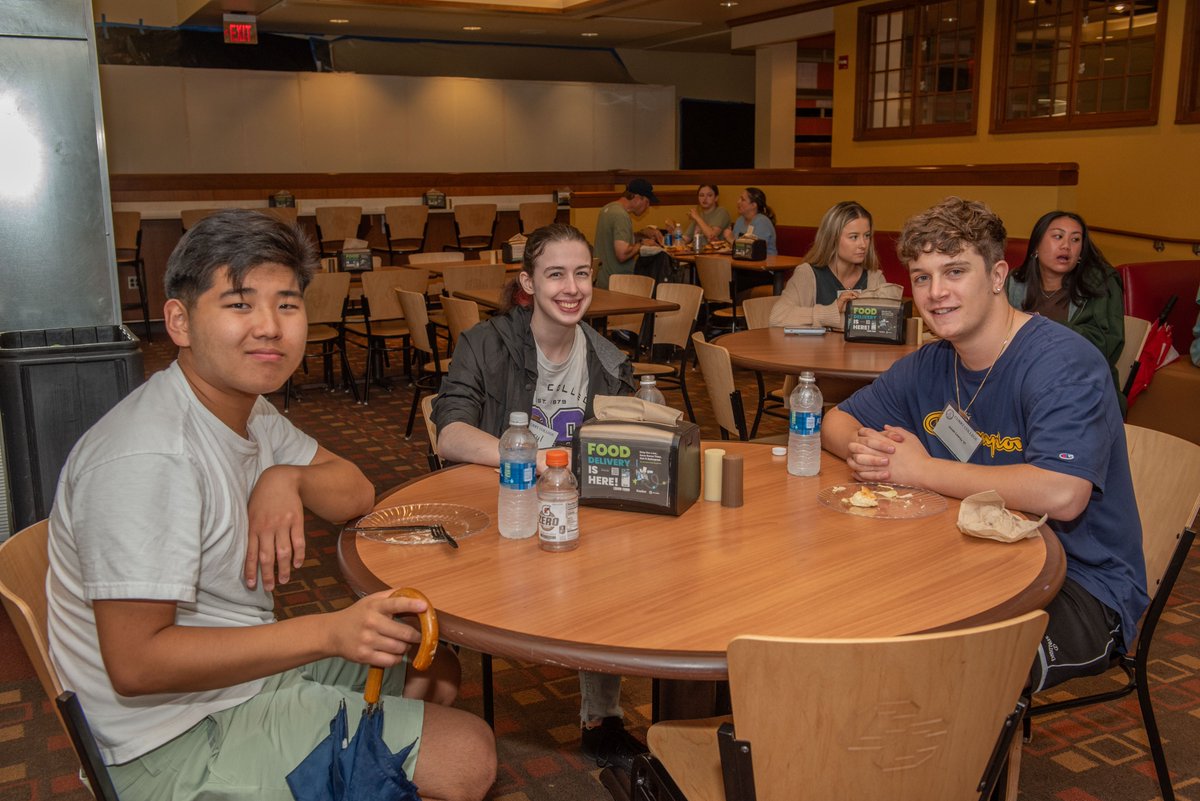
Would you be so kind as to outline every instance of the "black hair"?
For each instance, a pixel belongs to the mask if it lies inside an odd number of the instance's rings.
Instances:
[[[1101,297],[1107,293],[1106,283],[1107,271],[1113,268],[1099,248],[1091,239],[1085,222],[1079,214],[1058,210],[1042,215],[1034,225],[1023,262],[1012,271],[1013,278],[1029,287],[1041,287],[1041,268],[1036,254],[1052,222],[1058,218],[1067,217],[1079,224],[1082,232],[1079,262],[1062,278],[1070,303],[1081,304],[1091,298]],[[1032,308],[1035,298],[1034,292],[1029,289],[1021,308],[1026,311]]]
[[[224,209],[206,217],[187,231],[168,259],[164,281],[166,298],[179,300],[189,307],[212,286],[215,274],[222,268],[227,268],[230,282],[235,290],[240,290],[247,274],[260,265],[270,263],[282,265],[295,273],[301,292],[305,289],[317,268],[317,251],[310,238],[297,226],[291,226],[261,212],[244,209]]]

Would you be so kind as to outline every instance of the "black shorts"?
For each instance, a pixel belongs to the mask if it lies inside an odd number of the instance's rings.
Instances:
[[[1046,631],[1040,644],[1030,676],[1030,687],[1034,693],[1076,677],[1102,673],[1109,667],[1113,653],[1123,651],[1123,636],[1119,615],[1097,599],[1071,578],[1066,578],[1059,592],[1046,608],[1049,618]]]

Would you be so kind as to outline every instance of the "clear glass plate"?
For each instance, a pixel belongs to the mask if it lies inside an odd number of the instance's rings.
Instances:
[[[414,503],[379,509],[359,519],[354,525],[361,528],[399,526],[442,525],[451,537],[461,540],[486,528],[491,521],[488,515],[479,510],[458,504],[440,503]],[[400,531],[384,529],[378,532],[360,531],[358,535],[371,540],[393,544],[432,544],[442,542],[425,531]]]
[[[925,489],[896,484],[852,482],[823,488],[818,493],[817,498],[820,503],[845,514],[882,519],[908,519],[929,516],[943,512],[948,508],[944,498],[938,494]],[[875,495],[876,506],[858,507],[850,502],[852,497],[864,489]]]

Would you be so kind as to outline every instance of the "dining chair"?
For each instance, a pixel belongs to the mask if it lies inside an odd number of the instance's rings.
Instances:
[[[519,231],[526,236],[539,228],[546,226],[556,221],[558,210],[557,206],[552,200],[543,202],[528,202],[519,204]]]
[[[1124,315],[1124,345],[1116,363],[1118,378],[1117,386],[1124,389],[1133,363],[1139,356],[1148,334],[1151,323],[1140,318]]]
[[[487,250],[482,250],[475,253],[478,261],[482,263],[501,263],[501,251],[497,249],[491,249]]]
[[[477,251],[491,248],[497,221],[497,204],[454,204],[454,218],[456,243],[444,246],[443,250]]]
[[[461,334],[481,321],[479,307],[476,302],[451,295],[442,297],[442,303],[448,327],[451,348],[456,347]]]
[[[448,262],[460,262],[465,260],[465,254],[456,251],[454,252],[448,252],[412,253],[408,255],[408,263],[411,265],[420,265],[441,263]]]
[[[751,438],[756,437],[761,419],[765,415],[781,418],[785,420],[789,419],[789,398],[797,382],[796,376],[787,375],[780,386],[774,389],[766,390],[763,373],[755,371],[758,394],[758,403],[750,434]],[[772,296],[747,297],[742,303],[747,329],[762,329],[770,326],[770,316],[779,296]]]
[[[690,336],[695,325],[702,297],[702,288],[691,284],[660,283],[655,291],[655,297],[659,300],[673,302],[679,305],[679,310],[656,313],[654,317],[652,342],[649,350],[652,361],[634,362],[632,368],[635,381],[643,375],[654,375],[660,390],[680,389],[689,419],[696,422],[686,382]],[[661,362],[653,360],[660,349],[667,349],[666,359]]]
[[[606,327],[610,336],[615,331],[623,331],[632,336],[634,344],[634,358],[638,357],[645,340],[651,333],[647,325],[646,315],[642,314],[609,315]],[[610,276],[609,291],[650,298],[654,292],[655,282],[651,276],[631,274],[617,274]]]
[[[322,255],[333,255],[343,248],[343,243],[348,239],[357,239],[362,217],[362,208],[358,206],[322,206],[315,209],[317,239]]]
[[[397,255],[409,256],[424,250],[428,229],[428,207],[422,204],[390,205],[384,208],[383,221],[383,233],[386,247],[373,249],[388,252],[389,264],[395,264]]]
[[[181,224],[184,232],[188,231],[203,219],[221,210],[217,208],[204,208],[202,209],[185,209],[181,210]]]
[[[421,399],[421,411],[424,421],[429,444],[427,456],[430,472],[435,472],[441,468],[442,464],[437,452],[437,429],[432,417],[433,406],[438,394],[430,394]]]
[[[346,319],[345,332],[353,336],[346,341],[365,348],[367,353],[362,404],[369,403],[369,391],[372,380],[383,383],[389,353],[397,350],[388,346],[389,341],[399,341],[406,370],[408,363],[410,330],[395,290],[399,288],[424,294],[429,280],[428,271],[423,269],[405,268],[367,272],[361,275],[362,285],[361,314]]]
[[[113,238],[118,277],[122,268],[129,268],[137,285],[138,302],[122,302],[122,310],[141,309],[144,332],[147,341],[153,341],[149,317],[148,291],[144,259],[141,253],[142,239],[141,214],[136,211],[113,211]]]
[[[504,286],[506,279],[505,265],[497,263],[486,263],[466,262],[461,264],[446,265],[442,271],[443,295],[452,295],[462,291],[490,289],[499,289]]]
[[[697,331],[690,335],[722,438],[728,440],[730,432],[742,441],[749,440],[741,394],[735,385],[730,356],[725,348],[717,344],[706,342],[703,332]]]
[[[736,330],[738,321],[745,318],[740,306],[735,303],[736,291],[731,260],[726,257],[703,255],[696,255],[695,260],[697,278],[704,291],[704,326],[706,335],[716,332],[730,332]]]
[[[335,355],[339,356],[343,387],[347,387],[352,391],[355,401],[359,401],[358,389],[352,373],[347,354],[343,319],[350,288],[351,274],[344,272],[319,272],[314,275],[304,293],[304,304],[308,322],[308,330],[306,338],[306,351],[301,363],[302,368],[307,374],[308,345],[320,345],[320,356],[323,363],[323,375],[326,387],[332,391],[334,387],[333,374],[333,359]],[[284,388],[284,412],[289,412],[291,397],[296,393],[293,387],[293,376],[289,376]]]
[[[632,777],[633,796],[640,801],[784,801],[884,799],[891,801],[959,801],[968,798],[988,799],[1002,774],[1007,753],[1028,700],[1022,690],[1048,617],[1040,609],[1009,620],[971,628],[888,638],[803,639],[741,636],[730,642],[727,653],[732,717],[655,723],[647,732],[648,753],[635,759]]]
[[[1174,801],[1175,796],[1153,707],[1149,684],[1150,672],[1149,661],[1154,632],[1196,536],[1197,514],[1200,509],[1200,445],[1162,432],[1126,424],[1125,435],[1135,498],[1142,525],[1142,542],[1150,604],[1142,619],[1133,654],[1115,654],[1109,668],[1121,668],[1126,679],[1119,688],[1032,706],[1025,721],[1026,741],[1031,735],[1030,718],[1109,701],[1136,694],[1149,748],[1152,756],[1162,801]],[[1068,682],[1054,687],[1055,695],[1060,695],[1075,682]]]
[[[56,700],[55,711],[75,750],[86,784],[98,801],[118,801],[116,793],[75,694],[65,690],[49,653],[46,581],[49,567],[48,548],[48,520],[41,520],[13,535],[0,546],[0,595],[9,618],[48,698]]]
[[[439,352],[434,324],[429,320],[425,294],[398,288],[395,292],[407,323],[416,362],[416,369],[412,378],[414,393],[405,434],[406,439],[411,437],[417,411],[423,391],[436,394],[442,378],[450,367],[451,358],[443,359]],[[430,364],[433,372],[427,371]]]

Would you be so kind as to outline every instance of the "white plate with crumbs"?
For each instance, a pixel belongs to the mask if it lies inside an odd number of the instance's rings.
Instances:
[[[442,542],[427,530],[405,531],[402,527],[441,525],[454,540],[462,540],[486,528],[491,522],[489,516],[480,510],[458,504],[440,503],[413,503],[384,508],[372,512],[358,520],[352,527],[359,529],[359,536],[372,540],[392,544],[433,544]],[[362,531],[374,528],[378,531]]]
[[[858,516],[883,519],[913,519],[939,514],[947,509],[946,499],[934,492],[925,489],[903,485],[868,482],[854,482],[822,488],[817,495],[818,502],[841,513]]]

